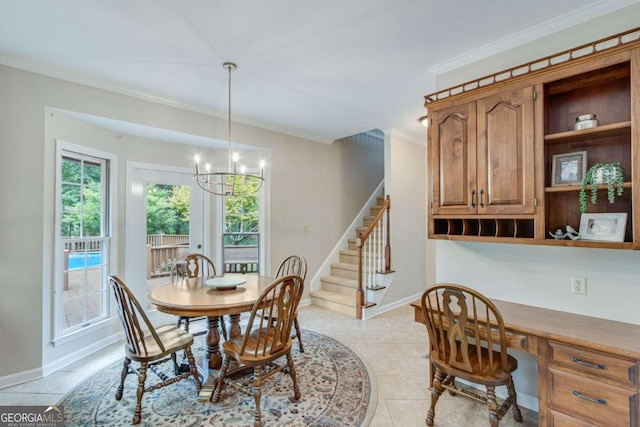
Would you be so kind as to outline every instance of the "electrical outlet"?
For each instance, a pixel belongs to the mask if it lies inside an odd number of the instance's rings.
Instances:
[[[585,294],[587,294],[586,279],[587,278],[583,277],[572,276],[572,285],[571,289],[573,294],[587,295]]]

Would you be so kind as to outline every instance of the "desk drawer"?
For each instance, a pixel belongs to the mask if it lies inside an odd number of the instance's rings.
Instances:
[[[598,426],[575,418],[559,412],[553,410],[549,410],[549,427],[598,427]]]
[[[637,365],[635,361],[620,358],[580,348],[574,347],[552,342],[549,342],[550,350],[550,360],[552,364],[558,363],[568,367],[575,371],[587,374],[589,376],[595,375],[617,385],[632,387],[636,387],[638,378]]]
[[[594,380],[553,368],[549,368],[550,378],[549,390],[550,408],[596,425],[605,425],[609,427],[619,426],[625,427],[636,425],[638,406],[637,390],[630,390],[610,385]]]

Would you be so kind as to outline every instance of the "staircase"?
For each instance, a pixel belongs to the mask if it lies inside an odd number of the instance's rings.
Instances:
[[[348,239],[348,248],[339,251],[339,261],[330,264],[331,271],[329,276],[320,277],[321,289],[310,291],[311,304],[319,306],[355,318],[356,314],[357,301],[356,297],[358,288],[358,274],[359,252],[356,243],[356,237],[365,231],[384,204],[385,200],[383,195],[376,197],[376,205],[369,208],[369,215],[363,217],[363,225],[355,228],[354,236]]]

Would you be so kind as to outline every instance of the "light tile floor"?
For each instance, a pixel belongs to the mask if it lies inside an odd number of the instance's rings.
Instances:
[[[300,327],[330,336],[348,345],[358,353],[367,365],[377,389],[377,406],[370,427],[424,427],[431,395],[428,390],[429,374],[428,360],[424,358],[427,350],[426,328],[413,320],[413,308],[406,305],[365,321],[361,321],[314,306],[301,307],[298,316]],[[69,391],[84,379],[112,362],[122,360],[123,350],[121,341],[88,356],[83,360],[43,378],[0,390],[0,405],[51,405],[56,403]],[[487,409],[479,403],[460,396],[454,397],[445,393],[440,399],[436,408],[435,426],[475,427],[488,425]],[[523,424],[515,423],[510,413],[506,415],[500,425],[505,427],[512,426],[538,426],[537,413],[521,408],[525,419]]]

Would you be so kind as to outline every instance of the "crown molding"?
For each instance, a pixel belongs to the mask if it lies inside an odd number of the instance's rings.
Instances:
[[[227,116],[225,112],[205,108],[140,91],[124,88],[103,80],[89,78],[85,75],[69,71],[55,70],[50,67],[0,55],[0,64],[10,67],[86,86],[167,106],[227,120]],[[234,117],[233,122],[304,139],[325,144],[332,144],[334,139],[324,136],[303,132],[296,129],[278,126],[242,117]]]
[[[600,16],[640,2],[640,0],[601,0],[597,2],[552,19],[545,22],[523,30],[510,36],[458,55],[427,68],[428,72],[435,76],[439,75],[511,49],[590,20]]]
[[[394,128],[389,129],[383,129],[382,131],[385,136],[390,136],[399,138],[417,145],[426,146],[426,135],[424,139],[419,138],[415,137],[415,136]]]

